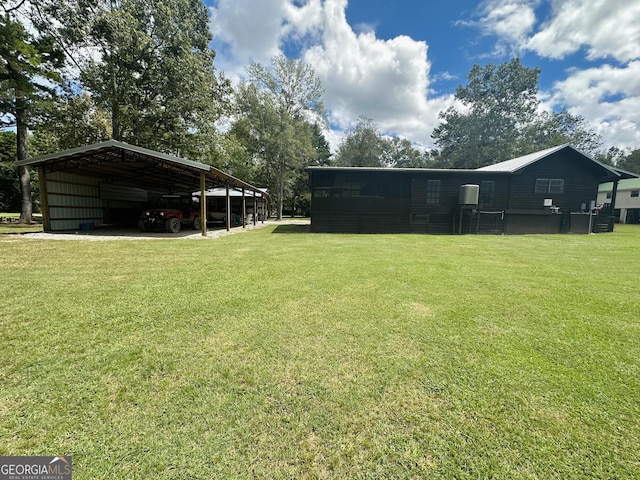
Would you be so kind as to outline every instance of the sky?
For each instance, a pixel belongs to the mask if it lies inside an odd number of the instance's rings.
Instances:
[[[323,84],[330,128],[325,134],[334,152],[345,133],[356,125],[360,116],[371,118],[383,133],[405,138],[424,148],[434,148],[431,132],[439,124],[438,113],[453,105],[456,86],[466,84],[466,76],[473,65],[500,64],[518,55],[525,67],[540,67],[539,98],[545,108],[558,111],[564,108],[585,118],[593,129],[602,136],[605,150],[613,146],[630,149],[640,148],[640,0],[422,0],[387,1],[381,0],[204,0],[211,13],[211,28],[217,68],[235,82],[246,79],[246,68],[251,61],[268,65],[273,56],[281,53],[291,58],[300,58],[313,67]]]

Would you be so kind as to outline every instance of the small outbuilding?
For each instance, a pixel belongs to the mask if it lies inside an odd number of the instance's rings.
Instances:
[[[207,222],[215,224],[226,224],[229,216],[232,226],[238,226],[247,223],[255,223],[259,221],[264,221],[268,215],[268,194],[266,188],[258,188],[257,190],[237,189],[228,189],[224,187],[218,187],[205,190],[205,195],[207,206]],[[201,192],[194,192],[194,198],[200,198]]]
[[[612,211],[600,210],[597,205],[598,187],[603,182],[617,183],[625,174],[592,158],[569,145],[563,145],[474,170],[442,169],[349,168],[309,167],[312,194],[311,209],[311,232],[359,233],[423,233],[446,234],[482,233],[493,234],[559,233],[588,233],[594,231],[611,231],[613,227]]]
[[[55,231],[110,226],[136,225],[141,211],[154,205],[162,195],[182,193],[189,196],[195,191],[202,192],[217,187],[255,192],[266,198],[267,194],[256,187],[209,165],[169,155],[113,140],[103,142],[21,161],[19,165],[37,168],[39,176],[41,209],[44,231]],[[201,218],[207,218],[206,202],[201,202]],[[202,234],[206,233],[206,222],[202,222]]]

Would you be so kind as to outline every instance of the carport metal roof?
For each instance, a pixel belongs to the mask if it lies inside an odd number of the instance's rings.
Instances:
[[[65,171],[82,175],[102,178],[108,183],[141,188],[155,189],[159,188],[168,191],[177,191],[192,192],[195,185],[200,185],[201,174],[204,173],[206,187],[210,188],[216,185],[224,185],[264,194],[262,190],[209,165],[173,156],[114,140],[109,140],[104,142],[37,157],[19,162],[18,166],[42,167],[46,173]]]

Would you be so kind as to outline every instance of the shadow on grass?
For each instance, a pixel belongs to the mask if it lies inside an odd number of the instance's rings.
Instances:
[[[310,233],[310,225],[299,225],[291,224],[289,225],[280,225],[275,228],[272,233],[281,234],[303,234]]]
[[[33,233],[42,232],[43,229],[42,224],[38,223],[28,224],[10,223],[6,223],[2,222],[4,223],[0,223],[0,235],[5,234],[14,234]]]

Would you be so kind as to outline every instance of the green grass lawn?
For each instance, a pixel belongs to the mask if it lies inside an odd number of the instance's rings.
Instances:
[[[39,240],[0,235],[0,334],[0,455],[73,455],[74,479],[279,478],[540,478],[639,478],[640,470],[640,227],[619,226],[613,234],[505,236],[337,235],[309,234],[300,226],[271,226],[213,240],[109,241],[102,242]]]
[[[0,235],[5,234],[16,234],[27,233],[42,232],[41,214],[34,214],[33,218],[37,223],[29,225],[6,221],[9,219],[14,219],[16,220],[20,218],[20,213],[8,213],[0,212],[0,217],[3,221],[0,221]]]

